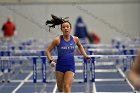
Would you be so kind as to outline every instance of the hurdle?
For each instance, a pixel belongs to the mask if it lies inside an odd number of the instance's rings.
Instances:
[[[46,60],[47,60],[46,56],[41,56],[38,58],[41,58],[43,63],[42,64],[42,70],[43,76],[41,77],[44,77],[43,80],[44,83],[49,82],[47,83],[51,82],[55,82],[55,80],[46,80],[46,76],[45,78],[46,74],[45,75],[46,71]],[[84,79],[83,80],[77,79],[73,82],[79,82],[79,83],[83,82],[87,82],[87,61],[85,59],[84,60],[82,56],[73,56],[76,58],[82,58],[84,63],[84,67],[83,70],[84,76],[83,74]],[[33,63],[35,63],[34,66],[35,66],[37,58],[37,57],[34,57],[33,55],[33,60],[34,58]],[[52,56],[52,57],[54,60],[57,59],[57,56]],[[36,70],[35,69],[35,71],[36,71]],[[35,73],[35,75],[36,75],[36,74]]]
[[[12,60],[16,59],[14,60],[24,59],[24,60],[29,58],[32,59],[34,65],[33,66],[33,74],[34,74],[33,77],[35,74],[35,77],[34,77],[32,82],[34,82],[36,86],[37,82],[43,82],[45,84],[48,82],[54,82],[56,81],[51,81],[47,80],[46,75],[46,70],[45,70],[46,68],[46,60],[47,62],[46,58],[47,60],[46,56],[31,56],[21,55],[19,56],[8,56],[0,57],[1,60],[10,60],[8,59]],[[95,63],[94,63],[96,60],[96,58],[113,58],[111,59],[119,58],[130,57],[133,55],[88,55],[92,57],[92,63],[91,61],[92,65],[93,68],[91,70],[93,71],[91,72],[92,74],[91,82],[95,82],[96,81],[95,79],[95,75],[94,70],[95,72],[94,68],[95,69],[94,66]],[[41,59],[43,63],[44,61],[45,63],[42,64],[42,81],[37,80],[37,68],[34,68],[35,67],[37,67],[37,65],[35,65],[37,63],[37,59]],[[86,70],[83,70],[87,72],[84,72],[84,77],[83,75],[84,79],[83,77],[82,82],[85,81],[83,82],[87,82],[87,76],[88,78],[87,73],[88,75],[87,71],[87,67],[88,69],[87,64],[88,64],[87,60],[83,59],[84,61],[84,65],[85,63],[84,68]],[[75,56],[75,58],[81,58],[82,60],[83,56]],[[55,59],[57,59],[57,56],[51,56]],[[23,50],[19,50],[18,52],[19,52]],[[31,51],[34,52],[35,54],[35,51]],[[132,56],[137,56],[135,55],[134,55]],[[77,79],[76,82],[78,81]],[[35,61],[35,64],[34,63]],[[35,89],[36,91],[36,88]]]
[[[92,66],[90,70],[91,72],[91,80],[90,80],[93,84],[94,87],[95,85],[96,80],[95,77],[95,64],[96,58],[114,58],[112,59],[120,58],[133,57],[134,56],[134,57],[138,55],[91,55],[89,56],[93,58],[92,59],[91,61],[92,65],[90,66]],[[127,78],[123,73],[121,69],[118,68],[119,73],[120,72],[124,79],[124,81],[127,81],[130,86],[131,87],[133,91],[135,91],[134,87],[133,87]]]
[[[45,58],[47,57],[45,56],[41,56],[46,54],[44,52],[46,51],[42,50],[44,51],[40,50],[29,50],[31,51],[27,50],[15,50],[13,51],[12,49],[11,53],[12,55],[8,57],[4,56],[5,57],[1,57],[1,60],[26,60],[34,58],[33,59],[35,60],[33,61],[37,61],[34,59],[35,56],[36,58],[36,59],[41,58],[43,60],[47,60]],[[84,82],[82,81],[86,82],[88,80],[84,79],[86,80],[77,80],[77,82]],[[45,71],[43,67],[46,67],[43,65],[42,66],[43,70],[42,68],[43,73]],[[77,58],[75,59],[81,58],[83,57],[78,56],[74,58]],[[46,65],[45,61],[43,61],[43,63],[41,63]],[[58,58],[54,56],[53,56],[54,59]],[[8,52],[4,50],[5,51],[0,51],[3,52]],[[86,65],[84,69],[87,69]],[[33,56],[30,56],[31,53]],[[28,54],[26,53],[31,52]],[[26,55],[24,55],[25,52]],[[22,54],[23,52],[23,56]],[[49,82],[48,80],[47,82]],[[45,74],[44,75],[45,77]],[[85,76],[86,78],[86,75]]]
[[[0,60],[15,60],[13,59],[17,60],[21,59],[20,60],[22,59],[23,60],[27,59],[26,60],[29,58],[32,59],[33,69],[33,80],[32,81],[30,80],[26,80],[22,83],[27,82],[33,82],[34,84],[34,91],[37,92],[37,86],[38,88],[37,84],[38,82],[42,82],[44,85],[44,87],[47,87],[45,85],[48,83],[53,82],[57,82],[54,80],[47,80],[46,70],[46,66],[47,58],[46,56],[2,56],[4,57],[0,57]],[[42,64],[41,68],[42,76],[42,80],[38,80],[38,78],[37,74],[38,76],[37,71],[37,59],[41,59],[42,62],[40,63]],[[87,82],[87,72],[85,70],[87,69],[87,65],[86,65],[84,69],[85,69],[83,73],[86,73],[82,76],[86,78],[74,80],[74,82],[78,82],[79,83],[83,82]],[[83,57],[81,56],[77,56],[74,58],[76,58],[79,59],[77,58],[83,59]],[[22,82],[19,80],[15,81],[17,80],[15,80],[10,81],[13,82]],[[54,59],[57,59],[57,56],[53,56]],[[86,64],[88,63],[84,63]]]
[[[110,49],[95,49],[89,48],[88,51],[90,55],[94,54],[95,55],[103,55],[103,54],[106,55],[129,55],[127,54],[132,55],[137,54],[135,53],[139,50],[135,49],[131,49],[133,48],[127,49],[118,49],[114,48]],[[123,58],[124,70],[125,72],[127,68],[126,66],[127,64],[126,59],[129,60],[127,59],[134,60],[134,56],[131,57]],[[118,58],[117,60],[116,58],[116,64],[120,63],[119,62]],[[100,53],[101,53],[102,54],[100,54]],[[104,54],[104,53],[105,53],[106,54]]]
[[[120,42],[119,43],[111,44],[87,44],[83,45],[84,47],[88,49],[91,48],[97,49],[100,48],[101,49],[102,48],[106,49],[113,48],[119,49],[123,49],[136,48],[136,49],[140,48],[140,44],[139,43],[133,44],[128,44],[128,45]]]
[[[87,44],[83,45],[85,48],[112,48],[114,47],[110,44]]]
[[[92,44],[90,44],[86,46],[89,54],[90,56],[91,54],[92,60],[90,64],[90,80],[93,84],[93,88],[95,91],[93,92],[96,92],[95,82],[100,80],[102,79],[97,80],[99,79],[95,79],[95,64],[97,63],[96,60],[99,59],[105,58],[110,59],[115,59],[116,65],[119,64],[119,58],[121,58],[122,59],[123,71],[117,66],[116,69],[117,67],[117,72],[118,70],[123,77],[125,82],[126,80],[129,86],[130,84],[131,89],[134,91],[135,91],[134,87],[131,84],[125,75],[124,72],[127,71],[128,67],[127,68],[128,59],[131,62],[130,65],[131,66],[134,59],[136,55],[135,56],[137,49],[138,51],[138,48],[139,44],[135,45],[126,45],[128,46],[121,44],[123,45],[119,44],[121,45],[114,45],[114,46],[110,44],[108,47],[108,45],[104,47],[102,46],[104,45],[95,45],[95,46]],[[108,81],[106,78],[105,81],[107,80]],[[114,79],[113,81],[115,81]]]
[[[5,79],[5,67],[7,64],[7,70],[8,74],[7,75],[7,80],[8,84],[10,81],[10,77],[11,67],[11,63],[8,59],[8,61],[0,60],[0,66],[2,74],[2,82],[3,84],[6,80]],[[9,51],[3,52],[4,51],[0,52],[0,56],[2,57],[6,56],[5,55],[9,57],[10,56],[10,52]]]

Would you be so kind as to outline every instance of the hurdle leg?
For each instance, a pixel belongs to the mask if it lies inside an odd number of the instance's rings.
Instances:
[[[84,72],[83,70],[84,74],[84,82],[87,82],[87,61],[84,57]]]
[[[89,76],[91,82],[92,80],[92,75],[93,71],[92,68],[93,70],[93,65],[91,61],[89,64],[90,69],[89,70]]]
[[[18,72],[23,73],[22,64],[23,66],[23,61],[20,60],[19,62],[20,66],[20,71]]]
[[[90,89],[90,85],[89,87],[90,83],[87,77],[88,77],[88,74],[87,73],[89,72],[88,65],[90,64],[88,64],[86,59],[84,57],[83,61],[84,59],[84,72],[83,70],[84,74],[83,72],[84,80],[85,83],[86,81],[86,91],[84,92],[89,93]]]
[[[93,66],[94,60],[96,58],[92,58],[92,61],[89,63],[90,65],[89,64],[90,68],[89,72],[90,78],[89,76],[91,82],[92,80],[93,82],[94,74],[94,69],[93,71],[94,67],[94,64]],[[94,53],[91,51],[89,51],[89,54],[92,55]]]
[[[46,80],[46,57],[42,57],[41,59],[42,63],[42,81],[44,84],[43,83],[43,88],[41,92],[39,93],[46,93],[46,91],[45,90],[47,85]]]
[[[33,59],[33,77],[34,89],[35,93],[37,93],[37,63],[36,65],[37,61],[37,58],[35,56]]]
[[[127,58],[123,58],[123,71],[125,72],[127,69]]]
[[[130,62],[130,69],[132,65],[133,65],[134,59],[136,57],[132,56],[134,57],[131,57]]]
[[[7,82],[9,83],[10,82],[10,78],[11,66],[10,57],[9,60],[6,61],[7,65],[7,71],[8,69],[7,74]],[[6,54],[9,58],[11,53],[10,51],[6,51]]]
[[[92,69],[91,68],[92,77],[92,82],[95,82],[95,57],[93,57],[92,60],[92,65],[91,63]]]
[[[129,58],[126,57],[124,58],[123,59],[123,71],[125,72],[127,69],[127,59]],[[127,55],[127,50],[123,50],[123,54],[126,55]]]
[[[11,61],[8,61],[7,64],[8,71],[8,75],[7,82],[9,83],[10,82],[11,72]]]
[[[6,82],[5,81],[5,65],[3,59],[1,62],[1,72],[3,73],[2,78],[2,83]]]
[[[115,59],[116,65],[120,64],[119,63],[119,59]]]
[[[92,62],[91,66],[92,66],[91,72],[92,74],[92,78],[91,82],[93,83],[93,87],[94,87],[92,92],[95,93],[96,93],[96,89],[95,80],[95,60],[96,62],[95,57],[93,57],[92,60],[91,64]]]
[[[13,71],[10,71],[14,74],[15,73],[15,69],[14,64],[15,66],[15,61],[13,59],[11,63],[12,63],[11,66],[12,64],[11,68],[12,66],[11,70]]]

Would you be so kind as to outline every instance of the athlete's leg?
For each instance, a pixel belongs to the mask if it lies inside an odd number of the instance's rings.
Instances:
[[[58,91],[61,92],[63,91],[63,87],[64,77],[64,73],[59,71],[56,71],[56,78]]]
[[[74,72],[70,71],[66,71],[68,72],[65,72],[64,79],[64,89],[65,93],[71,93],[71,87],[73,82],[74,76]]]

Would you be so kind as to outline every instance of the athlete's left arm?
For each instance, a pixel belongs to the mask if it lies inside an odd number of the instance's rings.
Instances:
[[[140,77],[140,52],[138,52],[136,57],[135,58],[135,59],[132,66],[131,67],[131,68],[128,74],[128,77],[133,86],[137,89],[140,90],[140,80],[139,75]]]
[[[75,42],[79,49],[81,53],[86,59],[91,60],[91,57],[87,55],[87,54],[79,39],[78,37],[75,37]]]

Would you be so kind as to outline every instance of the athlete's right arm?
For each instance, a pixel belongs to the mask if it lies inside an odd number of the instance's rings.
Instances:
[[[56,66],[55,65],[55,63],[53,59],[52,60],[51,52],[55,46],[57,46],[59,42],[59,38],[57,36],[51,43],[51,45],[50,43],[46,49],[46,54],[48,59],[51,64],[52,67]],[[53,64],[52,65],[52,63],[53,63]]]

